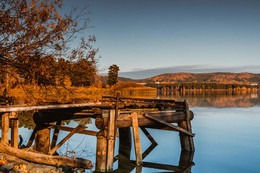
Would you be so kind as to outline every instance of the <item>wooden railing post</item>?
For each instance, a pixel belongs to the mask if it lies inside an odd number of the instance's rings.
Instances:
[[[4,113],[2,116],[2,130],[1,143],[4,144],[9,144],[9,113]]]
[[[134,141],[135,147],[136,163],[137,165],[141,165],[142,163],[142,158],[141,145],[139,132],[138,119],[137,112],[134,112],[130,115],[132,115],[132,125],[133,131]]]
[[[115,110],[110,110],[109,114],[108,127],[108,137],[107,135],[108,140],[107,155],[107,170],[108,172],[113,171],[114,156],[115,140]]]
[[[18,118],[17,113],[13,112],[11,114],[12,119],[11,117],[10,121],[11,119],[11,146],[15,148],[18,148]]]

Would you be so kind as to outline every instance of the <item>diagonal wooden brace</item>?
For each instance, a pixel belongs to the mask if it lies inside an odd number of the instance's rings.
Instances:
[[[147,114],[144,115],[144,116],[155,121],[159,123],[167,126],[178,131],[186,134],[193,137],[194,136],[196,135],[192,133],[187,130],[183,129],[183,128],[173,125],[163,120],[158,119],[151,116]]]

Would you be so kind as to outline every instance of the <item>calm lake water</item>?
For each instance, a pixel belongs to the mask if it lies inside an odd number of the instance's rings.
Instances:
[[[260,100],[259,93],[231,93],[215,92],[213,93],[193,93],[179,94],[173,93],[167,96],[158,96],[158,98],[169,98],[178,100],[187,99],[190,105],[190,109],[194,112],[195,117],[192,121],[192,128],[195,135],[194,139],[195,145],[195,151],[193,161],[195,165],[191,167],[191,172],[198,173],[246,173],[259,173],[260,153]],[[171,172],[171,170],[156,169],[151,167],[166,165],[171,168],[170,165],[179,166],[181,151],[179,137],[178,133],[170,131],[166,131],[151,129],[147,129],[150,133],[159,144],[145,157],[144,162],[154,163],[152,164],[146,164],[141,168],[136,169],[133,165],[131,172],[142,172],[146,173],[155,172]],[[63,155],[82,157],[90,160],[95,164],[96,141],[96,137],[80,135],[76,134],[57,151]],[[144,152],[151,144],[144,134],[140,130],[142,150]],[[18,132],[23,136],[25,144],[29,138],[32,131],[27,128],[21,127]],[[89,130],[97,130],[93,119],[91,123],[86,125]],[[67,126],[76,127],[79,121],[70,121]],[[131,160],[135,160],[134,148],[132,144]],[[60,132],[60,140],[69,133],[66,132]],[[118,161],[116,161],[113,168],[118,169]],[[118,139],[116,145],[116,156],[118,153]],[[87,172],[92,172],[88,170]]]

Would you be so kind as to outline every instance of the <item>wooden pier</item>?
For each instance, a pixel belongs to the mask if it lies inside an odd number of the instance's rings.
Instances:
[[[91,170],[93,166],[91,161],[83,159],[72,158],[57,156],[53,154],[72,136],[76,133],[95,136],[97,137],[96,156],[96,164],[95,168],[96,172],[104,172],[119,171],[124,168],[123,163],[127,162],[130,166],[129,170],[136,168],[140,169],[140,165],[149,167],[153,166],[162,167],[163,165],[154,165],[143,160],[157,144],[157,143],[147,130],[147,128],[153,128],[163,130],[170,130],[179,132],[182,152],[186,156],[181,156],[179,166],[170,166],[164,165],[168,170],[183,169],[182,160],[189,165],[192,164],[193,153],[195,149],[193,139],[194,135],[192,132],[191,121],[194,117],[193,112],[190,111],[187,101],[181,101],[158,99],[128,98],[119,96],[119,94],[115,97],[105,97],[99,102],[92,103],[72,104],[49,105],[41,106],[16,106],[0,107],[0,112],[2,119],[2,134],[0,147],[0,151],[34,162],[42,163],[46,164],[46,160],[53,165],[67,165],[73,167],[79,167]],[[18,118],[17,113],[20,111],[32,111],[36,111],[33,116],[36,126],[27,144],[27,148],[31,147],[35,140],[34,148],[38,153],[24,151],[18,148]],[[88,117],[94,118],[96,126],[100,131],[93,131],[87,130],[85,126],[80,124],[76,128],[66,127],[61,125],[61,121],[77,118],[86,118]],[[139,133],[141,129],[151,142],[151,148],[143,153],[141,152],[141,143]],[[135,164],[130,160],[131,138],[133,133],[135,154],[136,156]],[[60,130],[69,131],[69,134],[57,144],[57,140]],[[119,135],[119,156],[114,156],[115,141]],[[118,170],[113,170],[113,164],[117,159],[119,166]],[[11,128],[11,144],[9,144],[9,128]],[[50,129],[55,129],[52,137],[50,134]],[[179,125],[174,125],[170,123],[176,123]],[[132,127],[132,133],[131,132],[130,127]],[[126,160],[121,158],[128,158]]]

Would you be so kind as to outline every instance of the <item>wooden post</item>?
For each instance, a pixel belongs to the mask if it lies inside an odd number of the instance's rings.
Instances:
[[[53,149],[55,146],[58,138],[59,132],[59,130],[57,129],[55,129],[54,132],[51,145],[51,149]],[[61,125],[61,121],[57,121],[56,124],[57,125]]]
[[[135,147],[136,163],[137,165],[141,165],[142,163],[142,158],[141,145],[139,131],[138,121],[137,112],[134,112],[130,115],[132,115],[132,125],[133,131],[134,141]]]
[[[97,141],[96,156],[96,172],[106,172],[107,155],[107,131],[106,129],[102,129],[102,131],[101,129],[99,133],[98,131],[97,137]]]
[[[37,132],[36,133],[35,143],[36,147],[36,151],[42,152],[43,153],[48,154],[50,149],[50,129],[46,128],[46,126],[44,125],[39,125],[39,128]]]
[[[181,132],[178,134],[180,134],[180,138],[181,146],[182,150],[187,151],[194,151],[195,149],[193,139],[193,137],[188,135]],[[179,123],[178,122],[178,126],[184,129],[185,129],[191,133],[192,133],[192,131],[190,121],[190,113],[187,101],[185,99],[184,105],[185,109],[186,119],[183,121]]]
[[[15,119],[11,119],[11,146],[15,148],[18,148],[18,120],[16,117]]]
[[[1,143],[4,144],[9,144],[9,113],[4,113],[2,116],[2,130]]]
[[[185,108],[186,120],[187,126],[187,130],[192,133],[191,121],[189,107],[187,100],[185,100],[185,106],[184,104]],[[189,136],[190,150],[191,151],[195,151],[194,140],[193,142],[193,137]]]
[[[107,170],[105,171],[111,172],[109,171],[113,171],[114,155],[115,136],[115,110],[110,110],[108,126],[108,137],[107,135],[108,140],[107,155]]]

